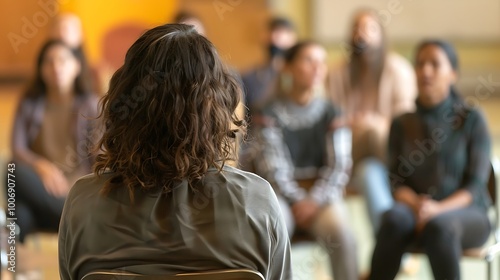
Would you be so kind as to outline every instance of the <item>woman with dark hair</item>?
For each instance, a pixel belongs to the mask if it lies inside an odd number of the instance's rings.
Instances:
[[[90,65],[85,51],[84,50],[84,37],[81,19],[76,14],[64,12],[57,15],[52,22],[49,31],[49,40],[61,40],[70,47],[74,49],[77,54],[81,57],[81,74],[94,92],[100,94],[106,90],[102,89],[107,86],[102,85],[96,69]]]
[[[248,268],[261,272],[266,279],[291,279],[289,242],[279,205],[270,185],[260,177],[225,165],[226,160],[232,159],[236,137],[246,126],[234,113],[241,99],[241,91],[235,78],[223,64],[213,45],[192,26],[180,24],[166,24],[147,31],[131,47],[127,53],[124,64],[112,77],[108,94],[102,100],[102,118],[105,125],[104,134],[98,145],[101,149],[93,174],[80,179],[71,190],[62,216],[59,238],[59,259],[61,279],[79,279],[89,272],[97,270],[121,270],[142,274],[169,274],[229,268]]]
[[[454,48],[448,43],[438,40],[430,40],[422,42],[417,49],[415,65],[417,76],[419,94],[416,102],[417,112],[403,115],[393,120],[389,138],[389,170],[395,205],[381,217],[381,225],[373,255],[370,279],[394,279],[398,271],[401,257],[409,245],[413,244],[421,247],[428,256],[435,279],[460,279],[459,262],[463,249],[478,247],[485,243],[490,232],[490,225],[487,212],[490,201],[486,186],[490,170],[490,137],[484,117],[478,109],[467,106],[454,88],[458,73],[458,59]]]
[[[65,198],[71,186],[77,178],[90,172],[92,161],[90,154],[95,124],[92,118],[97,117],[97,98],[89,92],[88,81],[81,74],[82,57],[78,53],[61,41],[53,40],[44,44],[37,59],[35,79],[21,100],[16,114],[12,138],[12,152],[16,167],[16,205],[17,223],[20,228],[20,239],[22,243],[27,234],[38,229],[57,231]]]
[[[348,181],[351,164],[350,149],[350,131],[346,128],[336,126],[340,111],[331,105],[329,101],[323,98],[323,89],[326,76],[326,50],[319,44],[309,41],[303,41],[290,48],[284,55],[284,67],[281,76],[283,84],[278,88],[274,98],[269,101],[254,118],[256,145],[258,151],[255,164],[256,172],[271,182],[278,194],[289,233],[292,236],[295,230],[312,234],[328,252],[334,278],[349,280],[358,279],[356,246],[354,237],[349,227],[348,218],[343,199],[344,189]]]

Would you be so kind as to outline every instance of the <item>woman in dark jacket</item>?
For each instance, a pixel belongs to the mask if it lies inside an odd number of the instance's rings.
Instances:
[[[373,253],[371,279],[394,279],[398,271],[401,257],[409,245],[414,244],[422,248],[429,258],[435,279],[460,279],[459,262],[463,249],[481,246],[486,242],[490,231],[490,225],[487,213],[489,199],[486,186],[490,170],[490,138],[484,117],[478,109],[468,106],[456,92],[453,86],[457,78],[458,61],[454,48],[448,43],[438,40],[424,41],[417,49],[416,58],[416,69],[419,93],[416,103],[417,111],[397,117],[392,123],[389,141],[389,174],[396,204],[383,215],[375,249]]]

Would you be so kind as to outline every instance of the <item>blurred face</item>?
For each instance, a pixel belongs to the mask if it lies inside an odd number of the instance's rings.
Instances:
[[[205,30],[204,26],[201,21],[198,20],[194,18],[190,18],[183,21],[182,24],[190,25],[194,26],[195,30],[201,35],[205,35]]]
[[[271,44],[279,48],[280,49],[285,50],[291,47],[295,44],[297,40],[296,35],[294,31],[288,28],[284,27],[280,27],[273,30],[270,35],[270,40]]]
[[[362,13],[356,17],[353,27],[352,34],[352,41],[357,49],[361,51],[371,49],[375,49],[379,48],[382,44],[382,29],[380,25],[376,19],[371,14],[367,13]]]
[[[53,45],[46,53],[43,59],[41,71],[42,71],[42,77],[48,88],[51,89],[65,92],[73,89],[75,81],[81,70],[81,67],[79,62],[68,47],[61,45]]]
[[[453,69],[451,64],[447,57],[445,52],[439,47],[435,45],[427,45],[417,53],[416,70],[419,94],[418,98],[421,104],[425,106],[431,106],[439,104],[442,101],[449,95],[450,86],[455,83],[457,77],[456,73]]]
[[[82,32],[82,28],[80,19],[76,15],[68,14],[64,14],[59,17],[56,22],[51,31],[52,38],[61,40],[73,48],[77,48],[77,47],[81,46],[83,38]]]
[[[303,48],[289,65],[287,65],[285,71],[288,71],[292,75],[295,87],[302,89],[311,89],[324,84],[327,70],[326,60],[327,54],[323,47],[316,45],[310,45]]]

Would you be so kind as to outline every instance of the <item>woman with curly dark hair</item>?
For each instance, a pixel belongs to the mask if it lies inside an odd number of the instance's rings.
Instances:
[[[269,183],[257,176],[226,165],[226,161],[232,159],[235,135],[244,130],[245,125],[234,113],[241,97],[241,91],[235,79],[223,65],[213,45],[191,26],[179,24],[167,24],[149,30],[134,43],[127,53],[124,64],[113,76],[108,94],[102,99],[102,118],[105,125],[104,135],[99,144],[101,148],[93,174],[80,179],[71,190],[62,218],[59,239],[59,258],[61,279],[78,279],[92,271],[106,269],[122,270],[142,274],[172,274],[183,272],[229,268],[248,268],[261,272],[266,279],[290,279],[289,241],[277,200]]]

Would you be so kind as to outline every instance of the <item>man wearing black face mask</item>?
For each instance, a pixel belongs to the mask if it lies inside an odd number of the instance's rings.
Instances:
[[[297,37],[295,29],[291,21],[285,18],[272,18],[269,24],[268,46],[267,44],[268,58],[266,64],[256,68],[243,75],[242,79],[243,81],[245,93],[245,103],[249,110],[248,115],[252,116],[252,109],[254,108],[264,101],[269,93],[273,91],[273,86],[274,84],[282,64],[282,56],[285,51],[296,43]]]

